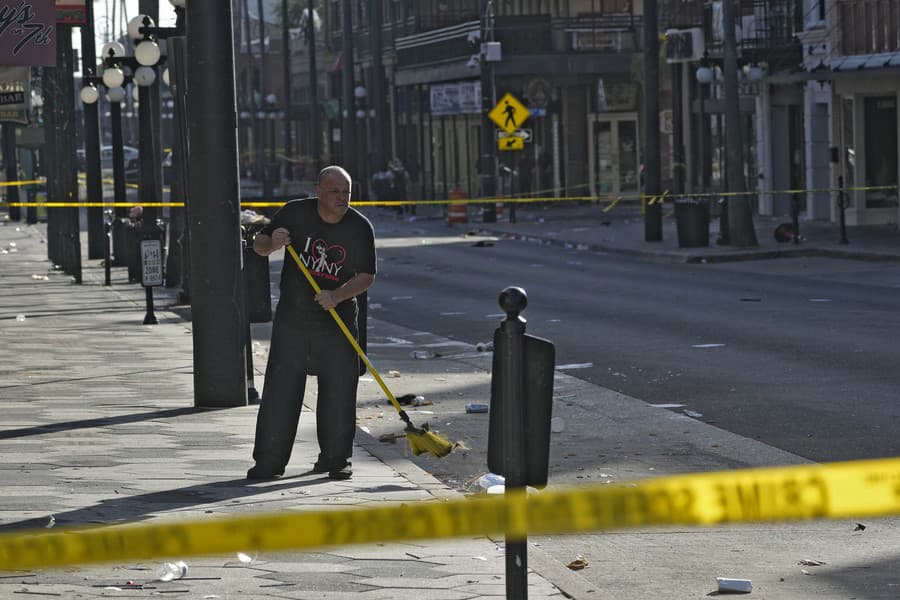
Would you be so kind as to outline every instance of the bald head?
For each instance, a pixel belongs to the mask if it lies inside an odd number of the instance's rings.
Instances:
[[[321,185],[324,179],[333,175],[338,175],[351,183],[352,180],[348,172],[343,168],[337,165],[328,165],[319,172],[316,184]]]

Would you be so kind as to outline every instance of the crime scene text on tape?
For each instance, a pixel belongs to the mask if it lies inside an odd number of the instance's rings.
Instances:
[[[19,570],[169,556],[192,556],[255,551],[298,550],[329,546],[498,534],[517,540],[539,534],[557,534],[666,525],[707,525],[727,523],[900,515],[900,458],[758,469],[664,477],[623,485],[609,485],[544,492],[527,496],[519,489],[502,496],[481,496],[441,502],[414,503],[347,510],[299,512],[215,519],[203,521],[35,531],[0,534],[0,570]]]

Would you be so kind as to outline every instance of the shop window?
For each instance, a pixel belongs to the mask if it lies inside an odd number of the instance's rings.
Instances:
[[[870,187],[882,187],[893,186],[893,189],[866,190],[866,208],[897,207],[898,161],[897,109],[895,96],[883,96],[864,98],[865,160],[865,186]]]

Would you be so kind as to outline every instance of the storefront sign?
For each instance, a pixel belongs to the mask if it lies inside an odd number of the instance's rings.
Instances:
[[[56,0],[56,20],[57,24],[79,25],[83,25],[87,23],[86,14],[86,8],[87,0]]]
[[[55,48],[56,42],[55,9],[53,0],[0,0],[0,65],[51,66],[55,64],[56,56]]]
[[[435,84],[430,87],[430,111],[432,115],[481,114],[481,81],[469,81],[445,84]]]
[[[0,121],[24,124],[29,124],[28,115],[28,105],[31,90],[30,81],[30,67],[24,66],[16,66],[14,67],[0,67]]]

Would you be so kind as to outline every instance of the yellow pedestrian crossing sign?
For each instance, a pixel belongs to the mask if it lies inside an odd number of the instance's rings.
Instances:
[[[514,96],[510,93],[506,93],[488,115],[490,119],[502,129],[508,133],[512,133],[521,127],[530,116],[529,110]]]
[[[515,136],[510,136],[498,139],[498,149],[502,151],[513,150],[519,150],[524,149],[525,141],[523,137]]]

